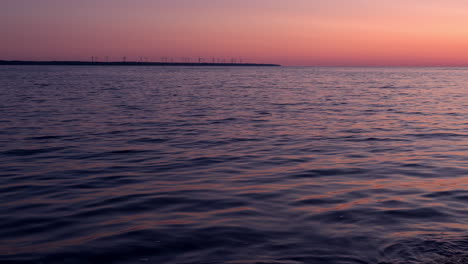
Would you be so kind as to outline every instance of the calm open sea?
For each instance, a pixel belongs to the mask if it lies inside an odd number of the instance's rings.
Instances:
[[[262,263],[337,263],[468,263],[468,68],[369,68],[113,67],[0,66],[0,263],[183,263],[222,263],[239,264]]]

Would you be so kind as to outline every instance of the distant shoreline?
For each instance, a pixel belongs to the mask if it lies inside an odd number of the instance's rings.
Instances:
[[[277,64],[269,64],[247,63],[197,63],[175,62],[100,62],[78,61],[15,61],[10,61],[0,60],[0,65],[47,65],[68,66],[66,65],[75,66],[219,66],[226,66],[247,67],[251,66],[266,67],[278,67],[282,65]]]

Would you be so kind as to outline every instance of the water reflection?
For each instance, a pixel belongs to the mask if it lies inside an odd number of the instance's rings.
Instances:
[[[0,74],[9,76],[0,91],[2,100],[0,122],[1,165],[4,169],[0,174],[1,223],[0,232],[0,261],[59,263],[128,263],[144,262],[157,263],[420,263],[462,261],[466,251],[467,213],[463,209],[468,197],[467,184],[468,132],[466,125],[468,98],[466,69],[384,68],[182,68],[4,67]]]

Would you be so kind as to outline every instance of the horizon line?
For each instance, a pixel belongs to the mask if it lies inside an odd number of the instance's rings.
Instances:
[[[10,60],[0,59],[0,65],[14,65],[14,63],[18,63],[17,65],[21,65],[20,63],[24,63],[25,66],[29,63],[39,65],[49,63],[64,63],[61,65],[66,65],[66,63],[76,63],[76,65],[114,65],[148,65],[146,66],[155,65],[183,65],[181,64],[190,65],[260,65],[276,66],[287,67],[341,67],[345,68],[350,67],[375,68],[383,67],[390,68],[467,68],[468,64],[464,65],[384,65],[386,64],[378,65],[342,65],[338,64],[334,65],[285,65],[274,63],[241,62],[183,62],[147,61],[97,61],[75,60]]]

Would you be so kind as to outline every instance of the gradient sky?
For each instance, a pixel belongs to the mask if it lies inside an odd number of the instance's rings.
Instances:
[[[157,62],[162,57],[173,57],[176,61],[181,57],[219,57],[223,58],[242,57],[244,61],[278,63],[285,65],[390,66],[468,66],[468,0],[462,0],[244,0],[0,0],[0,59],[45,60],[89,60],[91,56],[109,57],[113,60],[120,60],[124,55],[130,60],[137,60],[141,55]]]

